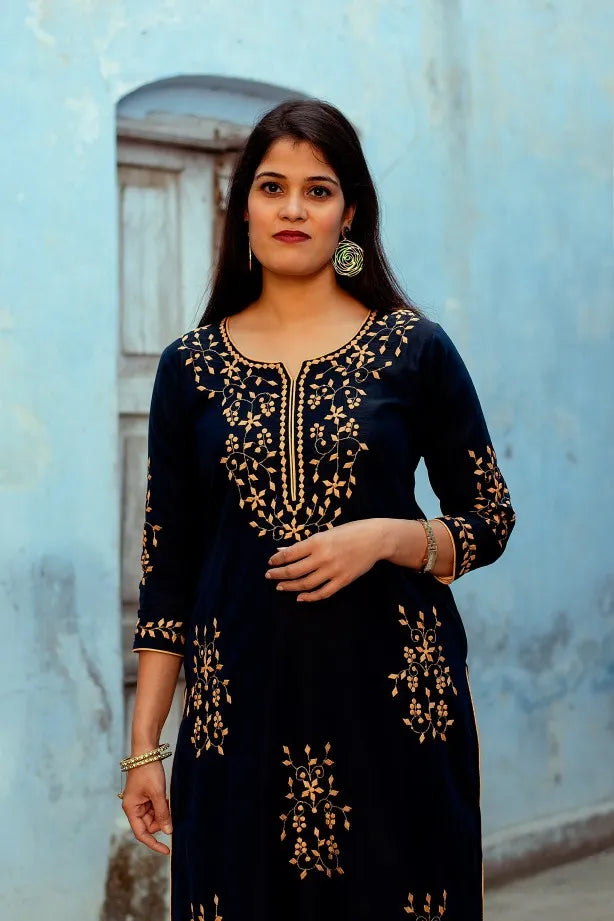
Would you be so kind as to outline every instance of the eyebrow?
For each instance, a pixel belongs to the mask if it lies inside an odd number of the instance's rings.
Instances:
[[[336,180],[329,176],[321,175],[312,176],[306,177],[305,181],[309,182],[312,181],[326,181],[334,184],[338,186],[339,184]],[[264,176],[272,176],[277,178],[286,179],[286,175],[271,171],[265,171],[257,174],[254,180],[255,181]]]

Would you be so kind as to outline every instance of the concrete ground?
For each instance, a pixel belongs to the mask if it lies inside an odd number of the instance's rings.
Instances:
[[[596,855],[557,867],[495,889],[485,889],[485,921],[528,921],[533,918],[542,921],[614,921],[614,847]]]

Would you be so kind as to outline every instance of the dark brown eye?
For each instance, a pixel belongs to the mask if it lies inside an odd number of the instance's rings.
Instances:
[[[270,181],[266,181],[260,185],[260,189],[263,190],[270,191],[267,187],[273,186],[279,188],[279,184],[273,181],[269,180]]]
[[[313,196],[319,198],[323,198],[330,197],[331,191],[327,187],[323,186],[314,186],[309,192],[315,192],[317,191],[325,194],[320,194]]]

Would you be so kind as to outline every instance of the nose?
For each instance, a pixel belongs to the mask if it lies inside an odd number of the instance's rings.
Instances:
[[[297,193],[286,196],[280,207],[280,217],[292,220],[305,220],[307,215],[302,193],[298,192]]]

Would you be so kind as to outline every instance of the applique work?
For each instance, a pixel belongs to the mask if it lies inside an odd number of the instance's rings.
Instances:
[[[483,456],[479,457],[474,450],[467,450],[475,465],[474,473],[476,484],[476,492],[474,500],[474,510],[486,523],[498,541],[499,545],[503,550],[515,518],[508,489],[498,466],[495,451],[491,445],[487,445]],[[462,551],[462,557],[458,573],[459,577],[470,570],[476,559],[476,542],[471,524],[465,517],[443,516],[443,520],[453,525]]]
[[[162,529],[160,525],[153,524],[148,520],[147,516],[152,510],[150,502],[151,500],[151,489],[150,484],[152,477],[150,470],[150,459],[148,456],[147,465],[147,488],[145,506],[145,517],[142,540],[141,564],[142,572],[141,585],[145,585],[146,577],[153,569],[151,561],[148,543],[148,528],[151,533],[152,543],[153,548],[157,547],[157,533]]]
[[[332,773],[326,777],[327,769],[335,762],[328,757],[331,746],[328,742],[325,747],[325,757],[320,760],[310,757],[311,749],[309,745],[305,745],[306,763],[294,765],[288,746],[282,746],[287,757],[282,763],[291,770],[291,775],[288,779],[289,790],[285,797],[291,801],[291,809],[280,817],[282,824],[281,841],[285,840],[288,832],[294,836],[293,856],[288,861],[300,870],[300,878],[304,879],[311,870],[315,869],[331,877],[333,872],[344,874],[339,862],[340,850],[335,833],[342,823],[346,832],[350,827],[348,813],[352,810],[349,805],[340,806],[334,801],[340,792],[334,788],[334,779]]]
[[[195,907],[191,902],[190,904],[191,913],[190,916],[189,921],[222,921],[222,917],[219,913],[219,898],[216,893],[213,900],[215,909],[215,915],[211,914],[206,914],[202,903]]]
[[[441,921],[446,911],[446,905],[447,895],[446,890],[443,890],[441,903],[434,907],[432,897],[430,893],[426,893],[424,904],[421,908],[416,908],[414,902],[414,895],[410,892],[408,895],[408,904],[404,907],[404,911],[415,921]]]
[[[429,736],[446,742],[446,731],[453,723],[445,697],[450,689],[454,695],[458,693],[450,675],[450,669],[443,654],[443,647],[437,643],[437,627],[441,627],[436,608],[432,607],[432,619],[430,625],[426,622],[424,613],[419,610],[417,621],[411,626],[402,605],[398,604],[400,616],[399,623],[409,631],[409,644],[404,647],[404,657],[408,665],[398,673],[387,676],[394,681],[392,696],[397,697],[400,687],[404,685],[411,696],[408,704],[409,716],[403,718],[403,722],[417,734],[421,743]]]
[[[366,395],[364,385],[369,378],[378,379],[382,371],[393,363],[419,317],[406,307],[379,319],[373,310],[357,334],[346,345],[328,355],[304,362],[296,378],[289,378],[281,362],[252,362],[235,349],[222,323],[202,326],[183,336],[179,348],[189,353],[184,363],[192,368],[197,389],[208,393],[209,398],[220,395],[223,414],[229,426],[222,463],[237,487],[239,507],[246,509],[259,536],[271,535],[276,542],[298,540],[333,526],[356,483],[354,467],[360,454],[369,448],[361,438],[355,411]],[[274,436],[269,420],[277,415],[279,436]],[[309,439],[311,458],[305,463],[305,441]]]
[[[222,679],[219,674],[223,669],[216,643],[220,636],[220,632],[217,628],[217,620],[213,619],[213,638],[207,642],[207,627],[203,627],[203,637],[199,638],[199,627],[195,626],[195,636],[193,643],[196,649],[193,659],[193,668],[194,682],[190,688],[186,702],[185,717],[194,716],[194,723],[191,741],[196,751],[196,758],[200,757],[201,753],[214,747],[220,755],[224,754],[223,741],[229,730],[224,724],[222,716],[222,705],[232,703],[231,695],[228,690],[229,679]]]

